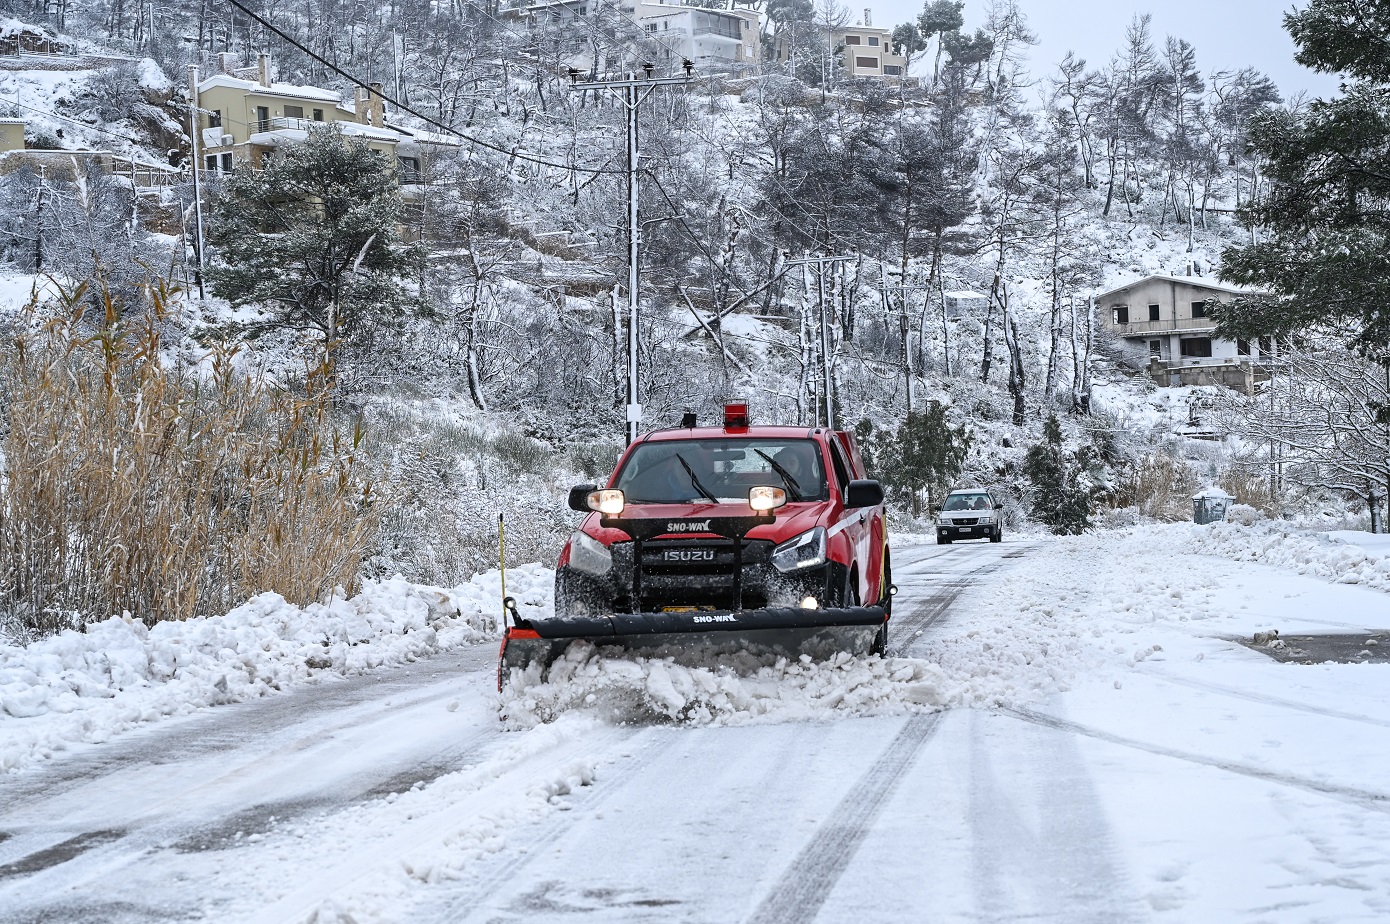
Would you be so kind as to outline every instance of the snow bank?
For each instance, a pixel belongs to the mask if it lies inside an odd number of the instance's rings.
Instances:
[[[325,675],[343,676],[403,662],[456,646],[495,640],[499,632],[499,575],[494,570],[452,590],[413,584],[399,578],[369,583],[358,596],[300,608],[275,594],[262,594],[224,616],[160,623],[150,629],[137,620],[116,618],[24,646],[0,646],[0,770],[12,770],[76,742],[98,742],[135,725],[221,703],[250,699]],[[508,588],[525,615],[544,616],[554,573],[535,564],[509,571]]]
[[[1301,574],[1325,578],[1338,583],[1357,584],[1383,591],[1390,591],[1390,547],[1371,534],[1365,534],[1365,545],[1358,544],[1355,533],[1343,531],[1333,536],[1300,530],[1283,521],[1253,523],[1248,526],[1228,522],[1193,528],[1192,550],[1221,556],[1238,561],[1258,562],[1283,567]]]

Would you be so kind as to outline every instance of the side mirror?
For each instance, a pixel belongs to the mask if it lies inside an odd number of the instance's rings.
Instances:
[[[997,503],[993,506],[995,510],[1000,510],[1004,509],[1003,504],[1001,503]]]
[[[587,513],[591,512],[587,502],[588,496],[591,492],[598,490],[598,486],[594,484],[581,484],[571,488],[568,497],[568,506],[573,510]]]
[[[874,506],[884,503],[884,491],[878,480],[854,480],[850,482],[845,493],[845,506],[849,508],[858,508]]]

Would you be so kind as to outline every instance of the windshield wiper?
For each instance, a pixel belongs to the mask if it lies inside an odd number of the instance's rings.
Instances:
[[[692,468],[684,458],[679,453],[675,453],[675,457],[680,463],[690,478],[694,489],[698,491],[701,496],[708,499],[711,503],[719,503],[718,499],[706,488],[703,486],[696,476]]]
[[[765,452],[755,447],[754,451],[769,463],[774,470],[783,480],[791,494],[793,502],[802,500],[799,483],[786,469]]]

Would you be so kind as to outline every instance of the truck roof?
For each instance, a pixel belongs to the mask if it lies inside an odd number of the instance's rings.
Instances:
[[[814,428],[802,426],[763,425],[738,428],[710,427],[679,428],[653,431],[643,436],[641,441],[674,441],[694,439],[744,438],[772,438],[777,439],[810,438],[819,433],[829,433],[822,428]]]

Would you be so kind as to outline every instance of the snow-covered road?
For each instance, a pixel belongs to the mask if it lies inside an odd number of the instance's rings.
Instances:
[[[1390,665],[1280,665],[1227,639],[1299,619],[1390,629],[1390,598],[1376,590],[1190,552],[1190,534],[1172,530],[1032,543],[897,545],[893,575],[900,588],[890,657],[876,673],[854,665],[746,682],[745,712],[680,712],[681,722],[570,705],[528,730],[498,720],[493,644],[463,646],[410,663],[154,723],[103,744],[83,745],[0,779],[0,920],[20,922],[132,922],[194,920],[251,922],[658,921],[1375,921],[1390,912]],[[831,678],[855,688],[826,694]],[[601,688],[580,672],[575,687]]]

